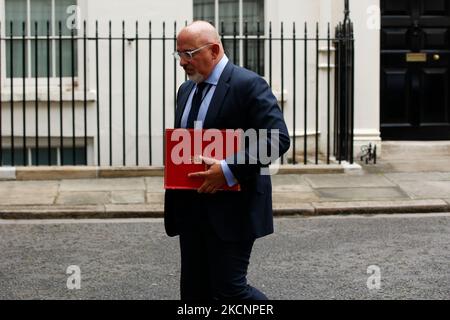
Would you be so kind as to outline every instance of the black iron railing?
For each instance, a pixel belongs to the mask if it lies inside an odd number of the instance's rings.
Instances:
[[[113,36],[111,21],[107,26],[109,31],[106,36],[99,36],[99,23],[95,23],[93,33],[89,36],[85,21],[80,30],[72,30],[70,36],[63,36],[60,21],[55,36],[51,36],[47,25],[47,35],[43,37],[27,35],[25,22],[21,24],[22,36],[14,36],[12,31],[20,26],[10,24],[10,34],[0,38],[0,58],[8,48],[9,65],[1,65],[6,59],[0,59],[0,165],[51,165],[154,166],[155,149],[160,147],[154,145],[154,126],[161,125],[160,137],[173,123],[167,119],[175,114],[177,88],[186,78],[180,77],[176,61],[171,62],[168,50],[176,48],[177,23],[173,25],[173,34],[168,35],[164,22],[160,36],[154,37],[151,21],[146,27],[149,35],[143,36],[136,21],[134,36],[127,36],[124,21],[121,36]],[[281,23],[278,35],[274,35],[272,23],[268,24],[267,32],[263,33],[259,22],[257,26],[257,35],[238,35],[236,22],[231,35],[222,23],[220,33],[226,52],[232,61],[265,76],[271,86],[277,88],[281,108],[286,117],[292,136],[292,149],[289,155],[282,159],[283,163],[330,163],[334,160],[353,162],[354,102],[353,98],[354,50],[352,23],[347,19],[336,28],[335,36],[331,37],[330,24],[322,37],[317,23],[312,36],[306,23],[300,32],[293,23],[290,32],[285,32],[285,25]],[[46,77],[29,77],[28,50],[34,44],[34,74],[39,75],[39,55],[46,57]],[[63,64],[64,44],[70,43],[70,66]],[[134,65],[129,65],[126,59],[130,56],[127,52],[129,43],[134,43]],[[154,100],[159,94],[161,98],[160,118],[154,118],[155,108]],[[114,85],[120,82],[121,100],[116,102],[112,96],[118,92]],[[113,118],[121,118],[121,129],[113,126]],[[53,62],[59,71],[55,77],[49,69]],[[45,51],[38,51],[38,42],[46,42]],[[51,96],[51,86],[58,89],[59,97]],[[15,42],[22,45],[21,54],[17,55]],[[20,109],[21,129],[17,126],[19,104]],[[17,74],[18,61],[22,62],[21,75]],[[285,93],[287,87],[292,88],[287,101]],[[326,90],[326,100],[321,102],[322,90]],[[129,75],[134,73],[134,83],[129,84]],[[52,56],[52,47],[54,52],[58,52],[58,59]],[[326,117],[326,125],[321,122],[322,114]],[[39,110],[46,107],[45,118]],[[134,103],[130,103],[129,95],[134,95]],[[134,113],[134,122],[130,127],[130,118]],[[27,95],[34,88],[34,98]],[[30,115],[34,116],[33,125],[29,120]],[[113,138],[119,132],[122,139]],[[119,153],[120,162],[113,159]],[[172,79],[168,79],[169,72],[173,72]],[[156,153],[163,154],[163,146]],[[158,72],[155,67],[162,67],[162,72]],[[75,96],[81,90],[82,98]],[[94,91],[95,98],[88,96]],[[71,91],[68,99],[66,90]],[[37,34],[37,22],[34,26]],[[141,84],[144,78],[147,84]],[[121,59],[113,59],[119,55]]]
[[[339,161],[348,160],[353,164],[354,158],[354,68],[354,48],[353,25],[347,16],[343,23],[338,25],[336,29],[336,38],[341,40],[337,42],[335,59],[337,68],[336,71],[335,109],[335,123],[336,127],[335,142],[335,148],[334,153]]]

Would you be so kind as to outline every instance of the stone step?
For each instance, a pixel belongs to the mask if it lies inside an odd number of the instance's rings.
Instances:
[[[308,153],[307,156],[307,164],[315,164],[316,162],[316,157],[315,153]],[[318,164],[327,164],[327,155],[323,154],[324,153],[319,153],[318,156]],[[296,153],[295,159],[297,164],[304,164],[304,154],[302,153]],[[292,165],[293,161],[292,154],[287,155],[287,163]],[[338,164],[338,160],[337,162],[333,155],[330,155],[330,164]]]
[[[382,152],[380,158],[388,160],[415,160],[450,159],[450,141],[387,141],[382,143]]]

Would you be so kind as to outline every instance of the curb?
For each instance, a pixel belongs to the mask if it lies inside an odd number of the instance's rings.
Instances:
[[[163,207],[159,205],[100,205],[78,206],[57,206],[6,206],[0,207],[0,219],[4,219],[9,220],[14,219],[35,220],[48,219],[108,219],[141,218],[162,218],[164,215]],[[313,203],[306,203],[301,206],[294,208],[274,208],[274,217],[304,216],[307,217],[337,215],[372,214],[394,214],[433,213],[450,212],[450,204],[443,200],[415,200],[411,201],[382,201],[360,202],[349,202],[341,203],[335,202]]]
[[[0,208],[0,219],[20,219],[29,220],[34,219],[38,220],[49,219],[97,219],[150,218],[160,218],[164,216],[164,212],[162,208],[158,208],[154,206],[122,205],[98,205],[76,206],[56,206],[15,206],[7,207],[5,206]]]
[[[278,208],[274,209],[274,216],[317,216],[340,215],[348,215],[365,214],[369,215],[376,214],[398,214],[431,213],[450,212],[450,204],[443,200],[437,200],[422,200],[400,201],[374,201],[336,202],[316,202],[305,205],[299,208]]]

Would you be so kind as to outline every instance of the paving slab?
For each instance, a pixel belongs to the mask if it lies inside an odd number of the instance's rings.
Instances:
[[[146,195],[146,199],[148,204],[158,204],[163,205],[164,203],[164,193],[147,193]]]
[[[277,175],[271,177],[272,183],[272,189],[274,193],[288,192],[305,193],[311,193],[314,191],[304,178],[300,175]]]
[[[300,184],[307,185],[307,184],[304,178],[303,179],[304,175],[293,174],[279,175],[274,175],[270,177],[273,184],[282,184],[291,185]]]
[[[49,190],[56,191],[59,185],[60,181],[2,181],[0,184],[0,192],[5,192],[10,191],[14,192],[27,191],[42,191]]]
[[[56,198],[56,194],[46,194],[45,192],[39,193],[30,193],[24,192],[20,195],[0,195],[0,205],[50,205],[54,203]]]
[[[76,205],[100,205],[110,203],[111,199],[110,192],[76,192],[70,191],[72,192],[60,192],[56,200],[56,205],[67,205],[71,206]]]
[[[450,181],[417,181],[415,182],[400,182],[399,185],[411,198],[416,199],[441,199],[441,198],[445,199],[449,197],[450,193]]]
[[[384,174],[384,176],[395,183],[399,182],[410,181],[443,181],[450,180],[450,173],[436,172],[410,172],[408,173],[388,173]]]
[[[305,185],[273,185],[271,190],[275,193],[296,193],[300,194],[305,193],[311,193],[315,190],[309,186]]]
[[[145,203],[145,191],[138,190],[134,191],[112,191],[111,194],[111,203],[114,204],[134,204]]]
[[[285,207],[292,207],[307,202],[319,201],[320,200],[316,193],[312,192],[296,193],[294,193],[274,192],[272,195],[273,200],[273,204],[278,206]]]
[[[392,167],[390,163],[385,163],[380,161],[375,165],[371,164],[369,165],[365,165],[362,170],[364,174],[382,174],[394,172],[399,172]]]
[[[375,200],[410,199],[408,195],[399,188],[397,187],[389,187],[387,188],[331,188],[317,189],[315,190],[319,197],[321,201],[339,200],[348,201]]]
[[[145,183],[143,178],[118,178],[116,179],[93,179],[71,180],[62,180],[60,186],[60,191],[64,192],[65,191],[116,191],[139,190],[145,190]]]
[[[358,175],[336,174],[327,174],[325,175],[305,175],[304,177],[307,182],[314,188],[349,188],[372,187],[395,187],[396,185],[392,182],[387,179],[382,175],[376,174]]]
[[[145,178],[145,183],[147,192],[151,192],[156,193],[156,192],[163,193],[164,191],[164,178],[162,177],[152,177],[150,178]]]
[[[0,205],[38,205],[53,204],[57,195],[59,181],[44,181],[40,182],[36,181],[28,181],[24,182],[14,181],[4,181],[0,183]]]

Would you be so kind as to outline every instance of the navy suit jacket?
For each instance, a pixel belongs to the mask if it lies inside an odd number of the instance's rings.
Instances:
[[[229,167],[233,174],[240,184],[242,191],[238,192],[219,192],[215,194],[199,194],[195,191],[175,190],[165,190],[165,226],[168,236],[175,236],[184,230],[187,230],[200,219],[208,219],[215,233],[224,241],[253,240],[273,233],[272,193],[272,189],[270,176],[260,174],[261,164],[235,164],[229,163]],[[212,99],[203,125],[204,129],[214,128],[219,129],[279,129],[279,156],[283,154],[289,149],[290,139],[286,125],[276,99],[266,81],[257,74],[228,62],[219,80],[216,90]],[[180,128],[181,120],[189,95],[195,84],[191,81],[187,81],[179,87],[175,123],[175,128]]]

